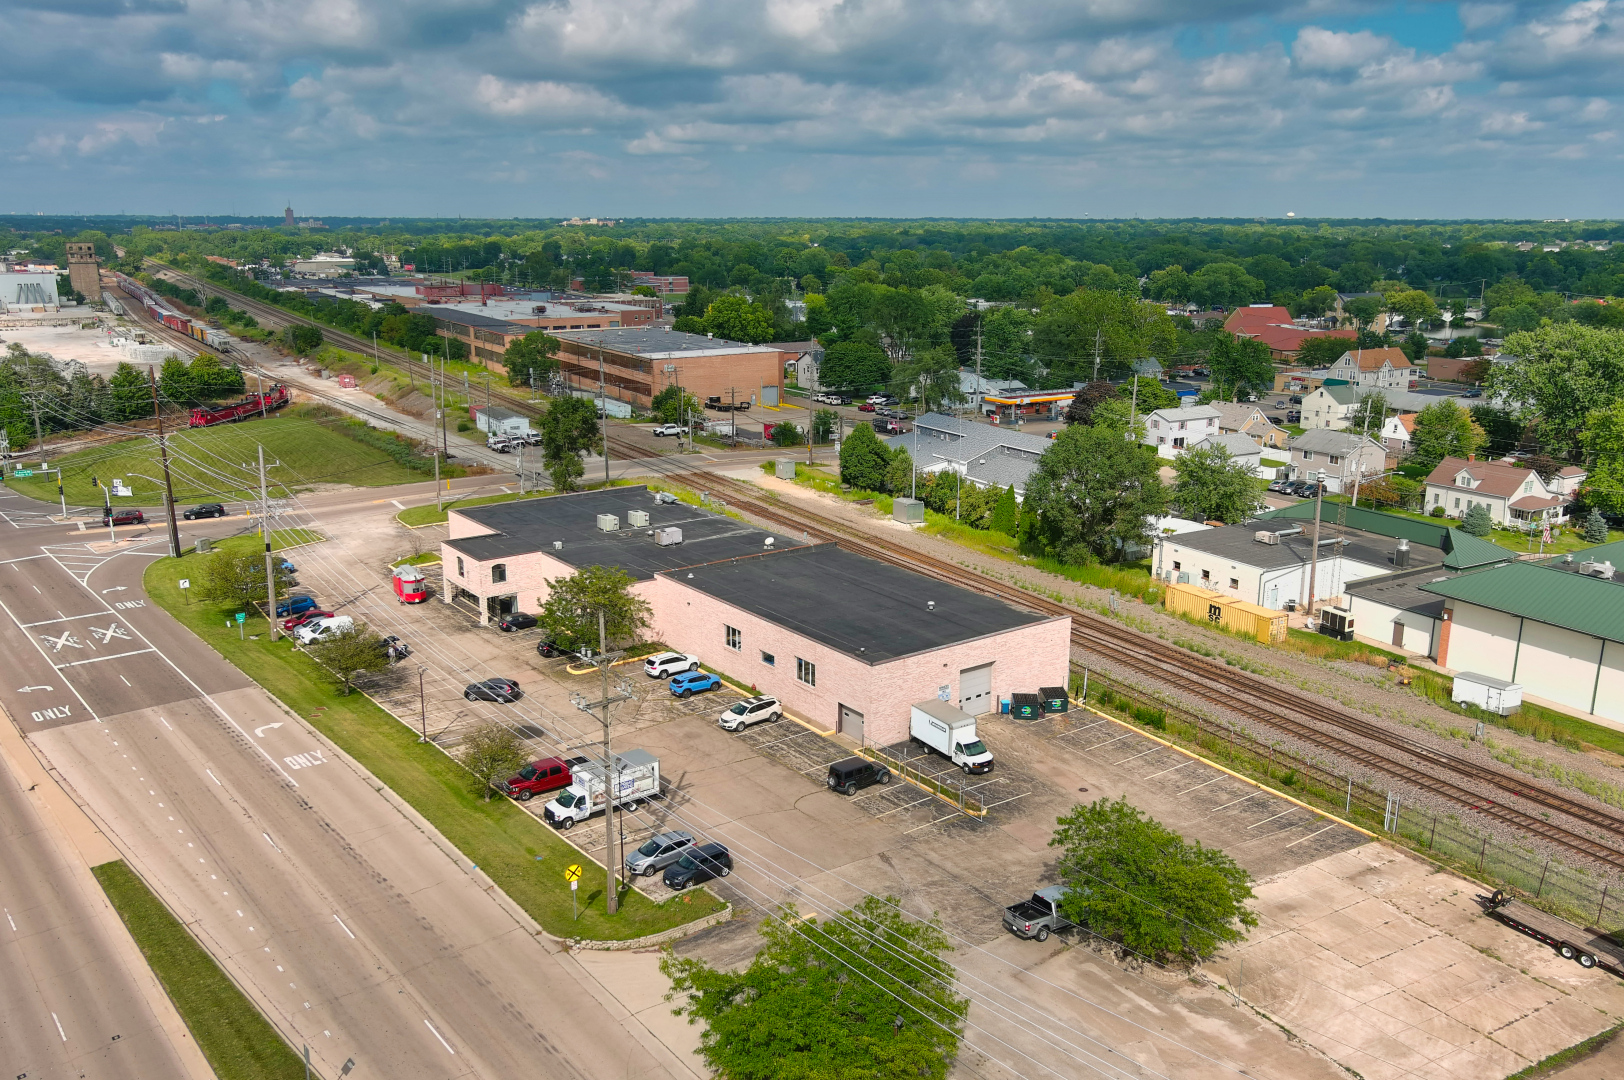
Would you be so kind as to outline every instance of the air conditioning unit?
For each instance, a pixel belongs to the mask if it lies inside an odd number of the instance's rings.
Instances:
[[[1319,614],[1318,630],[1320,634],[1344,641],[1353,641],[1355,619],[1350,610],[1333,607],[1322,609]]]
[[[667,527],[655,531],[655,541],[658,546],[673,546],[680,545],[683,541],[681,528]]]
[[[1254,540],[1260,543],[1272,545],[1278,545],[1280,541],[1277,533],[1267,530],[1260,530],[1254,533]]]
[[[1599,562],[1595,561],[1586,561],[1581,563],[1579,569],[1581,574],[1603,578],[1611,578],[1614,572],[1614,568],[1610,561]]]
[[[618,531],[619,527],[619,519],[617,515],[609,514],[599,514],[596,519],[597,526],[600,531],[611,532]]]
[[[641,527],[646,528],[649,524],[649,515],[646,511],[638,510],[632,510],[627,513],[628,524],[633,527]]]

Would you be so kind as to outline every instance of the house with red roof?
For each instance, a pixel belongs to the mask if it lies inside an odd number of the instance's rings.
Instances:
[[[1473,458],[1445,457],[1425,480],[1425,504],[1429,512],[1441,506],[1446,517],[1461,518],[1475,505],[1484,505],[1495,524],[1515,528],[1528,528],[1543,522],[1558,523],[1566,520],[1573,496],[1556,485],[1547,485],[1537,471],[1502,461],[1477,461]]]
[[[1351,329],[1325,330],[1305,329],[1294,324],[1288,308],[1276,305],[1258,304],[1236,309],[1225,321],[1224,329],[1235,336],[1255,339],[1264,342],[1274,359],[1290,359],[1295,357],[1307,339],[1322,337],[1357,339],[1357,332]]]

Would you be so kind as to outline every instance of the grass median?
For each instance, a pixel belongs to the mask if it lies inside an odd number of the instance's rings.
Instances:
[[[707,892],[694,889],[657,904],[632,889],[624,893],[618,914],[605,913],[605,882],[589,874],[579,891],[580,917],[573,920],[570,891],[563,875],[565,867],[582,859],[579,852],[541,822],[502,797],[487,802],[472,792],[467,772],[434,744],[418,742],[418,735],[361,693],[342,696],[327,673],[285,639],[271,644],[263,622],[246,627],[261,636],[241,640],[226,625],[236,608],[208,603],[185,604],[177,584],[181,577],[196,577],[203,555],[156,559],[145,575],[147,594],[212,647],[359,762],[417,810],[471,862],[485,872],[550,934],[596,940],[628,940],[664,931],[721,910],[722,904]]]
[[[297,1080],[305,1075],[301,1059],[242,991],[232,982],[182,924],[123,861],[111,861],[91,869],[220,1080]]]

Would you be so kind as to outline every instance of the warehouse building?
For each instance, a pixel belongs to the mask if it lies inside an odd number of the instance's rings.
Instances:
[[[1012,693],[1068,684],[1071,620],[1034,614],[985,596],[842,550],[834,544],[809,544],[685,504],[660,502],[642,486],[451,510],[450,537],[443,545],[444,599],[476,610],[484,621],[511,610],[540,612],[551,581],[590,565],[617,566],[635,579],[632,589],[652,606],[650,637],[692,654],[723,674],[781,699],[793,715],[879,746],[906,740],[910,705],[926,699],[949,700],[972,714],[992,711]]]
[[[566,383],[572,389],[596,392],[601,384],[607,397],[647,410],[655,394],[676,384],[701,401],[715,397],[724,402],[777,406],[783,399],[783,358],[778,346],[746,344],[663,328],[625,328],[555,332],[562,345],[557,354]]]
[[[1443,600],[1436,655],[1438,665],[1447,670],[1490,675],[1523,686],[1524,693],[1575,711],[1624,725],[1624,576],[1616,567],[1624,558],[1623,540],[1540,562],[1516,561],[1420,586],[1422,591]]]

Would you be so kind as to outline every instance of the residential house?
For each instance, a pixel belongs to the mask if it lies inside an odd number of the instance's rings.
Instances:
[[[1441,507],[1446,517],[1461,518],[1475,505],[1485,506],[1496,525],[1518,528],[1530,528],[1546,522],[1555,523],[1565,521],[1574,495],[1548,486],[1536,471],[1503,461],[1477,461],[1473,458],[1445,457],[1425,480],[1425,502],[1428,512]],[[1556,483],[1566,483],[1568,478],[1558,477]]]
[[[1146,414],[1144,443],[1155,447],[1159,456],[1173,458],[1184,449],[1210,436],[1219,434],[1218,422],[1220,415],[1218,410],[1207,404],[1183,407],[1158,409]]]
[[[1368,478],[1382,473],[1385,469],[1386,451],[1378,441],[1351,432],[1318,429],[1309,431],[1291,440],[1291,478],[1295,480],[1314,480],[1322,474],[1327,490],[1333,492],[1350,491],[1360,476]]]
[[[1236,336],[1259,340],[1268,346],[1274,359],[1291,359],[1297,355],[1304,341],[1318,337],[1357,338],[1354,330],[1319,330],[1300,327],[1294,323],[1288,309],[1271,304],[1258,304],[1236,309],[1225,321],[1224,329]]]
[[[1413,436],[1416,413],[1403,413],[1388,417],[1384,423],[1380,435],[1383,445],[1391,452],[1399,454],[1408,452]]]
[[[1338,293],[1332,311],[1340,323],[1347,325],[1352,323],[1352,317],[1346,310],[1347,302],[1358,299],[1375,299],[1385,304],[1385,295],[1377,292],[1363,292],[1359,293]],[[1388,315],[1384,312],[1378,314],[1370,327],[1373,332],[1380,333],[1387,327]]]
[[[1025,487],[1041,456],[1052,444],[1047,438],[1023,433],[1011,427],[990,425],[937,413],[929,413],[915,419],[914,431],[883,440],[890,450],[906,449],[922,474],[951,470],[961,475],[966,483],[981,487],[1013,488],[1018,499],[1024,498]]]
[[[1307,430],[1323,429],[1340,431],[1346,424],[1346,418],[1354,412],[1363,393],[1358,388],[1344,384],[1331,384],[1322,386],[1303,397],[1301,408],[1301,426]]]
[[[1261,447],[1246,435],[1234,433],[1219,433],[1205,438],[1194,444],[1190,449],[1202,449],[1220,447],[1228,451],[1233,460],[1243,463],[1257,476],[1262,477],[1266,475],[1261,462],[1262,452]],[[1274,470],[1270,469],[1267,475],[1272,479]]]
[[[1376,349],[1355,349],[1344,354],[1328,368],[1328,378],[1342,380],[1363,389],[1409,389],[1410,381],[1418,376],[1408,356],[1401,348],[1388,347]]]
[[[1211,406],[1220,413],[1218,429],[1221,433],[1238,434],[1250,437],[1260,446],[1285,450],[1291,436],[1285,429],[1271,422],[1257,405],[1246,403],[1213,402]]]

